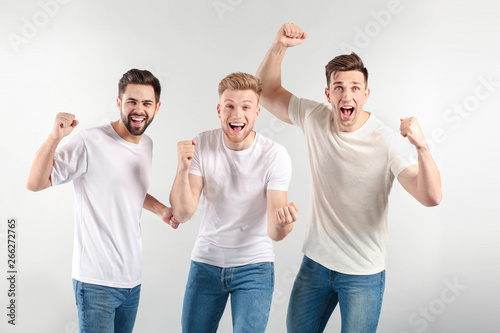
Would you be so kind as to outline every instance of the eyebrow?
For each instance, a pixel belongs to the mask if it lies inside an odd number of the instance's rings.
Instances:
[[[253,104],[253,101],[251,100],[243,100],[242,103],[249,103]],[[226,100],[225,98],[224,103],[227,102],[233,102],[234,104],[234,100],[233,100],[229,98],[227,99]]]
[[[136,101],[136,102],[140,100],[130,97],[126,99],[128,100],[126,101]],[[140,101],[143,102],[149,102],[153,103],[153,101],[148,99],[146,100]]]
[[[361,85],[361,83],[357,81],[350,81],[352,82],[348,82],[354,85]],[[345,82],[343,81],[336,81],[332,83],[333,85],[342,84]]]

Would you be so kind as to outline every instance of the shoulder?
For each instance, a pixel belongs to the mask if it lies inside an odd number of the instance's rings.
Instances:
[[[296,109],[303,110],[311,112],[318,112],[325,111],[323,112],[331,111],[331,107],[329,104],[316,101],[304,98],[300,98],[294,95],[292,95],[289,105],[290,109]]]
[[[200,139],[204,139],[206,140],[219,137],[221,135],[222,129],[218,128],[216,129],[208,130],[200,133],[196,136],[199,137]]]
[[[199,155],[199,156],[208,154],[212,154],[220,149],[222,140],[222,129],[214,129],[199,133],[194,139],[196,142],[195,154]]]
[[[269,156],[273,158],[280,158],[278,157],[290,158],[286,148],[282,145],[275,141],[266,137],[260,133],[257,133],[256,138],[256,148],[262,151],[262,153]]]
[[[103,135],[110,135],[112,130],[111,124],[105,124],[103,125],[97,126],[89,128],[82,129],[81,131],[76,134],[78,134],[86,141],[95,141]]]
[[[153,141],[148,135],[144,134],[143,135],[141,139],[141,144],[150,145],[152,146],[153,145]]]
[[[387,125],[373,114],[371,114],[366,124],[370,131],[372,136],[376,136],[381,138],[385,138],[388,140],[398,137],[398,133]]]
[[[193,139],[197,141],[197,144],[204,146],[210,146],[218,144],[221,139],[222,135],[222,129],[218,128],[220,129],[216,129],[205,131],[200,133]]]

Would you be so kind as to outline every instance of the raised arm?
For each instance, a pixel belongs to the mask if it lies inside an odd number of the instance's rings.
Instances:
[[[269,238],[275,241],[279,241],[285,238],[293,229],[293,224],[297,219],[298,206],[293,202],[287,203],[287,191],[267,190],[267,204],[268,226],[267,231]]]
[[[413,117],[409,118],[402,118],[400,129],[402,135],[408,138],[411,143],[417,148],[418,158],[418,165],[409,166],[398,175],[398,180],[407,191],[421,203],[425,206],[429,207],[438,205],[441,201],[442,197],[440,172],[432,156],[426,141],[419,124],[416,118]]]
[[[292,47],[301,44],[307,38],[307,34],[299,27],[292,23],[288,23],[283,25],[277,33],[272,45],[265,56],[257,71],[256,75],[261,81],[263,85],[263,90],[261,94],[260,101],[261,105],[263,106],[281,120],[291,124],[291,121],[288,115],[288,106],[292,94],[281,86],[281,65],[286,51],[288,47]]]
[[[178,167],[176,176],[170,194],[170,202],[172,205],[174,219],[181,223],[188,221],[194,214],[198,206],[199,200],[203,186],[203,178],[197,175],[189,174],[189,169],[194,153],[196,142],[191,140],[187,141],[182,141],[178,143]]]
[[[29,173],[26,188],[32,191],[39,191],[49,187],[52,185],[51,178],[50,179],[53,166],[54,156],[57,147],[62,138],[70,134],[79,122],[75,119],[75,115],[68,113],[60,113],[56,116],[51,133],[36,154]]]

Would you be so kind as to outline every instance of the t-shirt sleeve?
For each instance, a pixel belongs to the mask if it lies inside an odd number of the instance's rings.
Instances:
[[[307,99],[299,98],[294,95],[292,95],[289,103],[288,112],[289,117],[293,124],[304,130],[305,121],[310,114],[316,108],[321,105],[321,103]]]
[[[197,144],[195,147],[195,149],[191,163],[189,171],[189,173],[203,177],[202,171],[200,150],[203,149],[203,143],[201,139],[200,141],[200,134],[193,139],[194,140],[195,140]]]
[[[412,145],[398,133],[394,133],[391,139],[389,147],[389,162],[390,168],[395,177],[398,177],[399,173],[405,169],[410,166],[418,163],[418,159],[417,155],[416,148]]]
[[[57,148],[54,157],[53,168],[51,174],[51,178],[52,186],[54,186],[66,183],[86,173],[87,169],[87,152],[84,140],[81,134],[75,134],[69,141],[69,142],[62,146]]]
[[[271,190],[288,191],[289,184],[291,179],[292,171],[292,166],[290,157],[288,153],[284,147],[277,153],[273,169],[268,180],[267,190]]]

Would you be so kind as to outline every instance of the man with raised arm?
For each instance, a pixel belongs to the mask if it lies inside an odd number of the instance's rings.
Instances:
[[[112,332],[123,333],[132,332],[139,302],[142,266],[142,248],[140,222],[142,208],[149,209],[170,225],[173,211],[146,193],[150,182],[152,163],[152,140],[143,134],[159,110],[161,89],[159,81],[148,71],[133,69],[123,75],[119,83],[119,95],[116,102],[121,115],[117,121],[101,126],[84,130],[72,136],[67,144],[58,148],[59,142],[79,124],[72,113],[61,113],[57,115],[50,135],[36,154],[29,174],[27,188],[36,191],[73,181],[75,192],[75,229],[72,276],[79,320],[80,332]]]
[[[190,219],[196,210],[203,191],[203,214],[199,234],[192,252],[192,261],[185,293],[182,316],[182,329],[184,333],[205,332],[215,332],[224,311],[228,296],[231,295],[231,307],[234,332],[265,332],[274,288],[274,254],[272,241],[282,240],[293,228],[292,222],[296,221],[298,208],[295,203],[287,203],[287,193],[291,175],[291,164],[289,156],[284,147],[253,131],[253,126],[260,113],[259,100],[261,84],[254,76],[243,73],[232,73],[222,80],[219,85],[220,103],[217,108],[222,128],[201,133],[195,139],[178,143],[178,169],[170,197],[175,220],[181,223]]]
[[[287,317],[287,332],[322,332],[337,304],[341,308],[342,332],[368,333],[376,331],[380,314],[385,282],[385,266],[387,235],[387,217],[388,197],[394,178],[398,180],[407,191],[425,206],[434,206],[439,204],[442,197],[440,175],[416,118],[401,118],[400,133],[394,132],[373,115],[363,109],[370,92],[367,87],[368,73],[360,58],[355,54],[337,56],[326,65],[327,86],[324,91],[329,104],[298,98],[281,86],[281,64],[287,49],[300,44],[307,38],[307,34],[295,24],[285,24],[281,28],[257,72],[263,84],[261,99],[262,105],[283,121],[300,127],[306,136],[311,173],[311,194],[307,230],[303,247],[304,257],[292,290]]]

